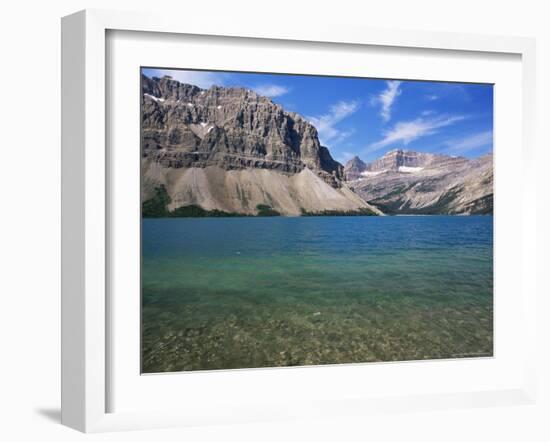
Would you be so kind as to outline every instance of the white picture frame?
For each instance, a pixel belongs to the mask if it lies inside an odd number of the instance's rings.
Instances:
[[[305,25],[227,22],[197,18],[184,24],[176,17],[94,10],[86,10],[63,18],[62,25],[62,357],[62,424],[86,432],[284,419],[291,417],[309,417],[362,414],[374,411],[393,411],[496,405],[533,402],[536,396],[534,335],[536,310],[535,261],[536,192],[525,190],[535,188],[532,170],[535,159],[535,44],[533,39],[408,31],[361,29],[338,26],[318,28]],[[114,412],[109,410],[108,398],[111,387],[109,373],[112,356],[107,336],[112,319],[108,299],[109,266],[108,247],[111,231],[107,228],[110,209],[106,121],[110,116],[107,109],[108,85],[106,81],[107,52],[106,35],[110,31],[160,33],[164,35],[189,35],[267,39],[274,41],[323,43],[384,48],[420,49],[474,53],[481,57],[485,54],[508,54],[521,57],[521,147],[516,154],[521,156],[523,179],[521,222],[521,268],[517,270],[521,288],[522,315],[519,320],[525,339],[521,382],[505,388],[485,390],[481,388],[459,393],[431,392],[424,394],[401,394],[393,392],[372,397],[317,398],[309,402],[293,402],[254,407],[252,403],[228,403],[226,407],[236,406],[230,413],[207,412],[205,407],[191,415],[183,409],[169,411],[155,407],[148,410]],[[258,371],[251,371],[257,382],[266,380]],[[494,253],[507,253],[497,244]],[[242,382],[246,383],[246,371],[241,371]],[[389,365],[379,365],[379,371]]]

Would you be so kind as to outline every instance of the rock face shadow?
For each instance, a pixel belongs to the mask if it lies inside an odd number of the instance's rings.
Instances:
[[[50,421],[54,423],[61,423],[61,410],[58,408],[37,408],[39,409],[35,409],[36,414],[37,414]]]

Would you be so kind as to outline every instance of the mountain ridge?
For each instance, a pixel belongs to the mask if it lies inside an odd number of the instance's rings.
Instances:
[[[456,156],[418,152],[400,149],[393,149],[371,163],[360,162],[365,166],[358,168],[359,162],[355,159],[349,160],[344,169],[346,178],[351,188],[370,204],[374,205],[387,214],[493,214],[493,162],[492,153],[486,154],[474,159]]]
[[[179,82],[168,77],[159,78],[142,76],[142,135],[144,155],[153,157],[157,161],[171,167],[205,167],[213,164],[227,170],[251,167],[271,169],[294,174],[308,167],[333,187],[338,187],[343,177],[343,166],[332,158],[328,149],[319,142],[317,129],[299,114],[286,111],[279,105],[253,91],[242,88],[226,88],[215,86],[205,89]]]
[[[142,76],[141,144],[142,148],[142,201],[156,197],[159,187],[165,189],[172,211],[182,207],[195,205],[207,210],[251,215],[258,212],[258,207],[268,207],[284,215],[299,215],[303,213],[346,212],[365,212],[381,215],[380,210],[370,205],[350,190],[344,180],[343,166],[332,158],[327,147],[321,145],[316,128],[299,114],[286,111],[279,105],[249,89],[213,86],[207,90],[179,82],[170,77],[150,78]]]

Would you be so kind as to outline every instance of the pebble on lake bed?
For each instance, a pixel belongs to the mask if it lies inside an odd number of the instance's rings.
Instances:
[[[313,316],[317,316],[321,315],[321,312],[317,312],[313,313]]]

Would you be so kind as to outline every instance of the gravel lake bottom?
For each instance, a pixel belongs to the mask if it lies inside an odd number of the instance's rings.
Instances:
[[[334,217],[191,218],[142,219],[142,373],[290,366],[493,356],[493,216],[456,216]]]

